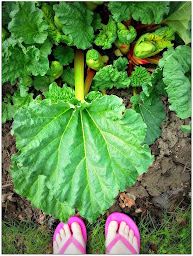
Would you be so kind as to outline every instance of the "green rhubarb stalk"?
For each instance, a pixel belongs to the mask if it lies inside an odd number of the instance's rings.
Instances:
[[[78,100],[82,102],[84,102],[84,52],[81,50],[77,50],[79,49],[75,50],[74,64],[75,82],[75,98]]]
[[[135,87],[133,87],[133,95],[134,97],[137,93],[137,88]]]
[[[114,50],[114,54],[118,57],[122,57],[123,55],[121,51],[117,48],[118,49]]]

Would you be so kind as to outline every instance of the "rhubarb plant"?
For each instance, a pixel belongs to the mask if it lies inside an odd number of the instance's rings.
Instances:
[[[166,117],[161,96],[168,96],[171,110],[176,112],[177,116],[183,120],[191,116],[191,92],[190,79],[191,49],[189,45],[180,45],[174,40],[177,34],[188,44],[187,36],[175,27],[174,22],[179,12],[179,23],[188,5],[164,2],[78,2],[3,2],[2,65],[2,82],[5,89],[8,81],[16,88],[15,94],[6,93],[2,106],[2,121],[13,120],[12,133],[16,138],[17,154],[13,155],[10,171],[16,192],[30,200],[31,204],[65,222],[77,209],[81,216],[92,222],[112,205],[117,194],[135,183],[138,177],[147,171],[154,158],[149,147],[162,133],[161,126]],[[111,89],[123,90],[131,96],[130,105],[126,107],[122,99],[112,93]],[[191,125],[181,126],[184,132],[190,132]],[[186,16],[185,26],[189,22]]]
[[[174,51],[173,47],[163,54],[163,58],[158,65],[163,69],[163,80],[166,85],[166,90],[168,94],[169,100],[171,104],[170,109],[176,112],[178,117],[182,119],[187,118],[191,116],[191,79],[190,81],[191,73],[191,48],[188,46],[178,46]]]
[[[134,110],[126,110],[121,100],[115,96],[105,96],[95,99],[90,103],[84,102],[83,53],[81,50],[77,50],[75,56],[75,97],[66,97],[65,93],[60,95],[57,100],[51,101],[54,96],[51,92],[53,85],[50,85],[50,93],[43,94],[48,98],[41,101],[34,100],[26,109],[21,109],[15,118],[13,125],[13,134],[16,136],[18,152],[12,159],[14,165],[10,169],[15,186],[16,191],[23,196],[27,196],[29,190],[31,191],[41,185],[41,177],[44,181],[45,190],[50,190],[53,196],[61,203],[67,204],[71,208],[77,207],[81,216],[86,217],[90,222],[94,221],[99,214],[103,213],[113,203],[113,199],[117,194],[119,190],[123,190],[127,186],[131,186],[136,180],[138,175],[144,173],[152,162],[153,158],[147,145],[141,146],[146,132],[146,127],[141,117]],[[41,197],[42,191],[36,191],[33,196],[28,198],[32,203],[36,202],[34,196],[40,200],[45,200]],[[45,202],[41,201],[42,209],[46,212]],[[49,208],[54,202],[50,195]],[[53,209],[53,213],[58,217],[59,213]],[[62,219],[64,221],[68,215],[64,215]],[[24,179],[17,179],[20,175]],[[112,190],[112,184],[115,188]]]

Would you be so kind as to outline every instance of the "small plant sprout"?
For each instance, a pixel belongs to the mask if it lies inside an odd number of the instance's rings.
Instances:
[[[99,52],[97,50],[93,49],[92,50],[88,50],[86,56],[86,63],[88,67],[96,71],[99,71],[100,68],[104,67],[104,64],[107,63],[108,59],[108,56],[101,56]]]
[[[133,26],[129,26],[128,28],[124,25],[121,23],[117,23],[117,33],[118,37],[115,42],[116,47],[124,54],[127,54],[129,50],[130,46],[130,42],[131,44],[135,39],[137,35],[137,33]]]
[[[164,28],[161,28],[152,33],[147,33],[141,36],[137,41],[134,48],[134,52],[135,56],[142,59],[147,58],[153,56],[157,54],[165,48],[169,48],[173,46],[174,45],[170,42],[173,40],[174,40],[174,32],[171,28],[167,27],[162,27]]]

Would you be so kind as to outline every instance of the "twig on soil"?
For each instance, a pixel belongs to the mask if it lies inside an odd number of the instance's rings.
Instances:
[[[2,185],[2,189],[12,186],[13,186],[13,183],[10,183]]]

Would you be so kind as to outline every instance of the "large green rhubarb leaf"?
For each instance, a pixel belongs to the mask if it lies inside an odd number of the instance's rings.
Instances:
[[[191,31],[190,33],[191,25],[191,1],[184,1],[186,2],[182,2],[180,7],[166,19],[165,18],[165,23],[173,29],[182,39],[185,43],[186,44],[190,43],[191,41]]]
[[[58,4],[54,5],[55,14],[57,18],[59,18],[60,23],[63,24],[62,31],[63,29],[64,34],[69,35],[71,36],[73,40],[73,44],[79,49],[86,49],[90,47],[94,38],[94,31],[92,26],[91,26],[93,19],[93,12],[92,12],[86,7],[84,3],[78,2],[76,2],[72,3],[63,1]]]
[[[165,88],[168,94],[169,99],[168,99],[171,105],[169,110],[176,111],[178,117],[182,119],[187,118],[191,116],[191,48],[188,46],[179,46],[174,49],[170,48],[167,52],[164,52],[163,57],[159,62],[159,66],[163,68],[163,81],[167,87]]]
[[[162,133],[162,129],[161,131],[160,127],[162,124],[163,120],[167,119],[166,118],[166,114],[164,110],[162,101],[157,97],[157,99],[156,97],[151,105],[145,103],[138,102],[136,105],[135,98],[131,99],[131,102],[134,102],[134,106],[133,107],[142,117],[147,126],[147,130],[144,142],[145,143],[149,145],[153,144],[153,143]],[[138,95],[137,95],[138,97],[140,96]]]
[[[168,14],[169,10],[169,2],[167,1],[159,1],[161,2],[153,1],[139,1],[133,2],[127,1],[121,2],[115,1],[111,1],[108,6],[112,14],[114,19],[118,22],[129,20],[131,15],[134,20],[140,21],[144,24],[149,24],[154,21],[157,24],[161,22],[164,17],[164,15]]]
[[[141,146],[146,133],[146,127],[140,115],[131,109],[126,111],[121,99],[115,96],[104,96],[104,97],[96,99],[90,103],[83,103],[79,106],[75,106],[71,104],[60,101],[56,104],[52,104],[49,98],[40,102],[35,101],[28,106],[25,110],[20,110],[16,116],[13,125],[13,132],[16,137],[16,142],[19,152],[11,159],[15,164],[11,171],[15,185],[16,191],[31,200],[32,200],[34,205],[42,209],[46,212],[50,211],[58,217],[60,209],[56,210],[51,210],[51,199],[45,199],[48,192],[60,203],[65,203],[71,208],[77,207],[81,215],[92,222],[101,214],[112,205],[119,190],[123,191],[127,187],[135,183],[137,176],[147,171],[148,166],[152,164],[153,158],[147,145]],[[26,189],[28,186],[35,186],[31,191],[35,191],[38,187],[39,183],[41,186],[41,193],[36,193],[35,196]],[[71,216],[68,210],[63,214]],[[17,175],[23,178],[18,182]],[[47,200],[47,207],[44,201]]]
[[[15,38],[22,38],[23,41],[27,44],[39,43],[43,43],[46,40],[47,36],[47,24],[43,19],[43,15],[41,10],[35,7],[35,2],[31,1],[27,1],[23,2],[24,1],[18,1],[17,4],[17,8],[16,8],[11,12],[10,16],[12,19],[8,26],[8,27],[12,34]]]
[[[21,196],[25,196],[30,199],[32,205],[41,209],[47,214],[54,214],[56,218],[60,219],[62,222],[66,222],[69,216],[73,215],[75,211],[65,202],[60,203],[54,195],[52,191],[45,186],[46,180],[46,176],[42,175],[38,175],[37,177],[33,178],[30,177],[30,181],[26,181],[26,180],[28,176],[28,169],[24,168],[19,168],[15,162],[14,166],[10,166],[10,170],[12,177],[12,179],[15,184],[15,188],[16,192],[20,194]],[[14,161],[14,156],[12,159],[13,163]]]

